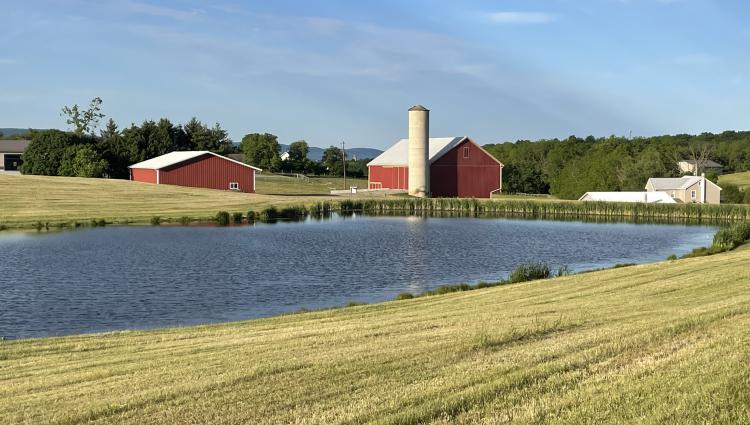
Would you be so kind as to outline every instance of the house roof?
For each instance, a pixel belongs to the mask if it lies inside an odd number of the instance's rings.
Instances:
[[[678,190],[685,189],[701,181],[705,177],[697,176],[685,176],[680,178],[650,178],[647,182],[647,188],[650,183],[654,190]],[[714,185],[717,189],[722,190],[719,186],[707,179],[706,180],[706,184]]]
[[[378,165],[387,165],[408,166],[408,139],[401,139],[381,154],[367,164],[367,166]],[[429,160],[431,164],[443,156],[461,143],[467,140],[489,155],[494,160],[502,166],[500,162],[469,138],[465,136],[461,137],[429,138]]]
[[[248,167],[258,171],[262,171],[260,169],[233,159],[208,151],[175,151],[128,166],[129,168],[150,169],[156,170],[166,168],[186,161],[192,159],[208,154]]]
[[[31,142],[30,140],[24,140],[0,140],[0,152],[7,153],[23,153],[28,147]]]
[[[584,200],[587,196],[592,201],[617,202],[634,202],[657,203],[675,203],[677,202],[664,192],[587,192],[578,200]]]
[[[709,159],[703,161],[703,166],[713,168],[724,167],[723,165],[711,160],[707,160]],[[695,160],[683,160],[679,162],[682,162],[687,163],[691,165],[695,165],[697,161]]]

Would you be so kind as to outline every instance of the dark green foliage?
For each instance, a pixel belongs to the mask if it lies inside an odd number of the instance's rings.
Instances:
[[[278,217],[278,210],[274,207],[270,207],[261,211],[258,216],[258,221],[267,223],[274,222]]]
[[[721,195],[723,202],[727,203],[736,204],[744,203],[743,202],[745,196],[736,185],[728,183],[724,183],[719,186],[722,188]]]
[[[233,144],[226,131],[222,129],[217,122],[212,129],[194,117],[182,127],[187,138],[190,150],[210,151],[218,154],[225,155],[232,152],[233,148]]]
[[[302,206],[288,206],[290,207],[285,207],[278,211],[276,215],[276,218],[294,221],[302,219],[307,216],[307,210]]]
[[[84,177],[103,177],[108,165],[106,160],[103,160],[91,145],[75,145],[65,148],[58,172],[59,176]]]
[[[106,226],[106,222],[104,219],[100,219],[98,220],[96,219],[92,219],[91,222],[92,227],[104,227]],[[78,224],[77,222],[76,225]]]
[[[342,149],[335,146],[331,146],[325,150],[322,159],[322,164],[325,168],[325,173],[331,175],[339,176],[343,175],[343,156]]]
[[[179,219],[180,224],[184,226],[189,226],[192,221],[192,219],[191,218],[187,216],[184,216]]]
[[[671,254],[671,255],[667,257],[667,260],[671,261],[676,260],[678,259],[677,255],[673,254]]]
[[[221,211],[216,214],[215,219],[215,220],[219,226],[228,226],[230,223],[230,214],[225,211]]]
[[[157,226],[161,224],[161,217],[159,216],[153,216],[150,220],[150,224],[153,225]]]
[[[746,204],[750,204],[750,190],[749,190],[746,188],[743,192],[743,203]]]
[[[443,285],[431,290],[426,291],[423,295],[429,296],[438,295],[456,292],[467,291],[473,289],[472,285],[466,284],[457,284],[453,285]]]
[[[61,164],[66,155],[66,150],[78,146],[90,145],[94,143],[94,139],[86,136],[81,136],[71,133],[67,133],[57,130],[46,130],[33,133],[30,144],[24,153],[23,157],[24,161],[21,167],[22,174],[47,175],[55,176],[59,174]]]
[[[236,212],[232,214],[232,219],[233,223],[237,224],[241,224],[243,220],[243,214],[240,212]]]
[[[247,212],[247,218],[248,224],[250,224],[254,223],[257,219],[258,214],[255,211],[251,210]]]
[[[95,130],[98,126],[99,120],[105,116],[101,111],[102,98],[96,97],[91,100],[88,109],[83,110],[76,104],[71,107],[65,106],[62,109],[62,114],[67,117],[65,122],[72,127],[72,131],[78,136],[82,136],[85,134],[93,135]]]
[[[412,293],[408,292],[401,292],[403,293],[399,293],[395,298],[395,300],[400,300],[413,299],[414,297],[414,295]]]
[[[549,267],[546,263],[540,262],[532,262],[532,263],[521,265],[515,268],[511,273],[508,279],[508,283],[517,283],[550,278],[552,275]]]
[[[590,136],[585,139],[573,136],[563,140],[556,139],[533,142],[521,140],[514,143],[491,144],[483,146],[504,164],[503,175],[503,190],[509,193],[549,193],[567,199],[576,199],[587,191],[614,191],[643,190],[648,177],[679,177],[677,166],[678,159],[691,159],[690,151],[699,145],[707,146],[712,158],[726,166],[725,172],[736,172],[750,170],[750,132],[727,131],[720,134],[680,135],[629,139],[622,137],[595,138]]]
[[[281,164],[280,155],[279,151],[280,147],[276,136],[268,133],[261,134],[257,133],[252,133],[244,136],[241,142],[240,148],[244,154],[246,163],[260,168],[272,171],[279,171]]]

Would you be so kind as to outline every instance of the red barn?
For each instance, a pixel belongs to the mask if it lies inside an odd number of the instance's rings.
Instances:
[[[130,166],[130,180],[158,184],[164,184],[224,190],[233,190],[250,193],[255,192],[255,173],[260,169],[226,157],[207,151],[175,151]]]
[[[429,138],[430,190],[432,197],[462,197],[489,198],[493,192],[501,192],[503,164],[468,137],[454,137],[452,138]],[[369,189],[397,189],[408,190],[408,139],[402,139],[368,164],[369,175],[368,177]]]

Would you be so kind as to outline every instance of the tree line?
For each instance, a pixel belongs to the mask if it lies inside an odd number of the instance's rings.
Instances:
[[[565,199],[576,199],[588,191],[642,191],[649,177],[678,177],[682,175],[678,168],[677,161],[694,159],[696,152],[701,152],[704,156],[725,166],[724,172],[737,172],[750,170],[750,132],[727,131],[719,134],[705,133],[698,135],[681,134],[650,137],[629,138],[613,136],[598,138],[591,136],[584,138],[573,136],[563,140],[555,139],[545,139],[532,142],[527,140],[485,145],[486,149],[503,163],[503,190],[510,193],[550,194]],[[707,177],[715,181],[717,176],[707,173]]]
[[[222,155],[242,152],[246,163],[273,172],[338,175],[344,174],[341,150],[333,146],[326,149],[322,162],[308,160],[309,145],[303,140],[292,143],[289,150],[289,159],[282,161],[277,136],[266,133],[254,133],[244,136],[240,145],[235,145],[218,123],[211,127],[194,117],[184,124],[175,124],[165,117],[157,121],[147,119],[140,125],[133,124],[121,130],[111,117],[102,130],[98,130],[99,122],[106,116],[101,112],[102,99],[94,98],[85,110],[77,105],[62,107],[62,114],[72,131],[48,130],[31,130],[27,136],[32,140],[23,157],[22,173],[27,174],[90,177],[129,178],[129,166],[142,161],[174,151],[185,151],[190,150],[209,151]],[[367,171],[366,160],[347,161],[347,175],[364,177]]]

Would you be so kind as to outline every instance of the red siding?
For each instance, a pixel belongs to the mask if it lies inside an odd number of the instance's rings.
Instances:
[[[440,158],[431,165],[430,174],[430,187],[433,197],[464,197],[489,198],[491,192],[501,188],[501,180],[502,167],[492,156],[471,141],[466,140]],[[468,158],[465,158],[465,148],[468,148]]]
[[[228,190],[230,181],[239,183],[239,190],[243,192],[254,192],[254,174],[255,170],[227,159],[208,154],[183,162],[171,167],[160,170],[159,183],[193,187]]]
[[[131,178],[133,181],[137,181],[155,184],[157,182],[156,177],[156,170],[150,169],[137,169],[133,168],[135,169],[131,169]]]
[[[408,190],[408,167],[402,166],[386,166],[374,165],[369,168],[368,176],[369,188],[376,189],[397,189]]]

